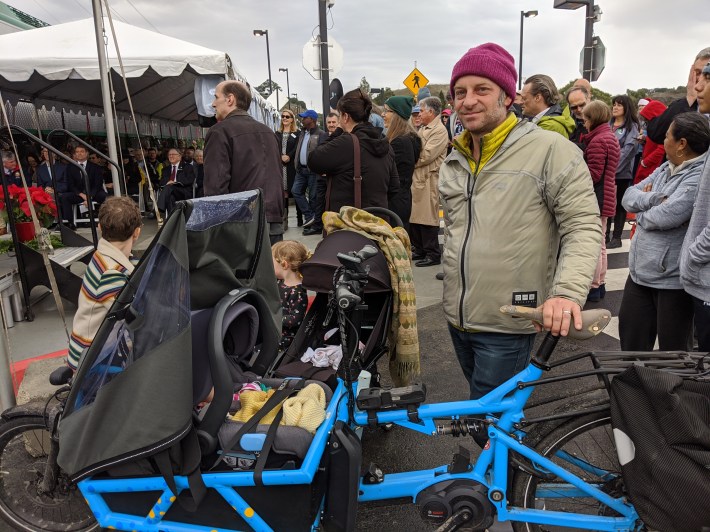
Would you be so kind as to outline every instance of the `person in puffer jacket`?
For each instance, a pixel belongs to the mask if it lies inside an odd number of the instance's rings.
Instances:
[[[614,216],[617,202],[615,177],[620,157],[620,146],[608,123],[611,118],[611,112],[608,105],[600,101],[593,101],[586,105],[583,112],[584,126],[588,133],[581,135],[581,141],[585,146],[584,157],[590,172],[601,215],[602,234],[605,234],[609,218]],[[605,280],[607,269],[607,255],[605,243],[602,239],[602,247],[587,301],[598,302],[606,295]]]
[[[663,144],[657,144],[646,135],[642,153],[634,180],[635,185],[650,175],[664,161],[665,152]],[[668,106],[659,101],[651,100],[638,114],[645,119],[648,127],[653,121],[664,113]]]
[[[625,351],[652,351],[657,337],[660,350],[692,350],[693,301],[681,284],[679,260],[683,243],[693,211],[698,185],[710,143],[710,127],[706,118],[698,113],[683,113],[675,117],[667,134],[664,144],[667,160],[649,177],[627,190],[622,200],[625,210],[636,213],[637,228],[629,252],[629,272],[619,313],[619,328],[621,349]]]

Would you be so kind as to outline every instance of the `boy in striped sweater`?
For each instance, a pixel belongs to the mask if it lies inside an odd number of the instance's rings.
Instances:
[[[113,302],[126,283],[129,275],[134,271],[134,262],[130,259],[133,246],[140,234],[142,223],[140,212],[135,202],[129,197],[110,197],[102,205],[99,211],[99,227],[102,235],[92,259],[85,272],[78,302],[78,308],[74,319],[67,360],[68,365],[74,370],[78,367],[82,354],[91,343]]]

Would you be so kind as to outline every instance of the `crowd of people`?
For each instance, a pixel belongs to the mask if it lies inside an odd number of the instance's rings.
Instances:
[[[705,163],[710,140],[710,47],[699,52],[690,71],[686,97],[667,105],[647,97],[635,102],[626,94],[614,95],[610,104],[594,99],[591,84],[581,78],[563,95],[547,74],[529,76],[518,91],[514,59],[503,47],[489,43],[470,49],[454,66],[446,103],[424,92],[417,97],[391,96],[378,108],[360,88],[347,92],[324,118],[325,129],[321,129],[314,109],[297,114],[284,107],[276,133],[248,115],[252,93],[239,81],[224,81],[217,86],[213,104],[218,122],[207,133],[204,149],[151,148],[123,153],[127,193],[137,193],[149,180],[159,192],[157,207],[168,214],[180,199],[262,189],[271,244],[281,242],[288,225],[288,198],[294,197],[297,224],[306,236],[323,232],[323,213],[346,206],[387,208],[398,215],[410,236],[415,267],[442,265],[443,306],[452,341],[473,398],[481,397],[527,364],[537,327],[565,336],[571,327],[581,328],[581,310],[587,301],[598,302],[606,295],[607,249],[619,248],[626,222],[633,223],[629,269],[618,321],[623,350],[650,350],[657,340],[662,350],[692,349],[694,332],[701,350],[710,350],[710,213],[710,168]],[[89,200],[101,203],[112,185],[106,169],[79,145],[71,155],[89,175],[89,191],[75,167],[53,164],[45,150],[22,161],[33,183],[55,190],[65,220],[73,205]],[[294,297],[294,259],[275,248],[274,263],[282,281],[283,298]],[[543,324],[505,318],[497,310],[505,303],[542,308]],[[9,181],[17,178],[19,164],[11,153],[3,153],[3,168]],[[440,208],[444,212],[444,247],[439,246]],[[297,306],[300,314],[304,296],[299,291]]]
[[[295,197],[298,224],[307,236],[322,232],[322,213],[348,205],[389,208],[400,217],[411,238],[413,264],[420,267],[443,264],[444,308],[455,349],[474,398],[482,396],[523,367],[528,361],[534,335],[533,325],[501,317],[496,309],[505,302],[543,308],[543,328],[562,334],[581,325],[580,310],[587,301],[598,302],[606,296],[607,249],[619,248],[627,221],[634,225],[629,260],[629,273],[619,317],[622,350],[651,350],[657,340],[661,349],[693,349],[693,315],[700,349],[707,350],[707,316],[710,296],[703,278],[708,249],[697,197],[710,136],[703,97],[704,69],[710,77],[710,48],[697,54],[689,77],[687,97],[669,106],[647,97],[636,101],[624,94],[613,96],[610,104],[594,99],[590,82],[580,79],[562,96],[550,76],[539,74],[528,77],[517,91],[514,60],[505,50],[491,43],[470,49],[454,67],[447,103],[429,95],[390,97],[379,110],[359,88],[345,94],[334,111],[325,117],[326,130],[319,129],[313,109],[300,114],[304,128],[297,130],[295,113],[284,109],[276,143],[283,195]],[[438,239],[440,206],[444,213],[445,243],[443,253]],[[373,117],[382,114],[384,128],[375,127]],[[692,241],[688,228],[697,228]]]
[[[59,210],[58,215],[68,226],[74,228],[76,220],[75,205],[86,205],[90,198],[95,208],[99,207],[113,191],[114,184],[110,165],[106,159],[90,151],[81,144],[69,144],[62,151],[65,156],[78,164],[86,172],[88,188],[81,171],[76,165],[71,165],[45,148],[32,145],[22,145],[20,161],[13,150],[2,151],[3,172],[7,183],[22,186],[22,173],[29,186],[37,186],[54,195]],[[147,216],[151,217],[152,205],[147,183],[150,182],[155,192],[159,209],[168,215],[178,200],[201,196],[202,192],[203,164],[203,151],[192,146],[174,147],[176,142],[165,142],[162,147],[126,148],[122,150],[120,163],[123,179],[120,184],[122,194],[137,198],[141,194],[145,200],[144,211]],[[107,148],[98,144],[97,150],[105,153]]]

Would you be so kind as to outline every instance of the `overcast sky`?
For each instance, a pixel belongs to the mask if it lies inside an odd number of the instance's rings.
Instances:
[[[469,48],[488,41],[499,43],[512,54],[518,67],[520,12],[536,9],[540,15],[525,20],[524,37],[523,78],[536,73],[548,74],[561,86],[578,77],[579,56],[584,36],[584,7],[574,11],[554,9],[552,0],[336,0],[328,15],[329,35],[335,38],[344,50],[343,68],[337,75],[346,91],[356,87],[364,75],[372,87],[388,86],[398,89],[415,64],[434,83],[448,83],[453,64]],[[278,67],[289,68],[291,92],[320,112],[320,82],[313,79],[302,67],[302,49],[318,29],[318,0],[168,0],[109,0],[118,20],[229,53],[234,64],[254,86],[268,78],[265,38],[252,36],[252,29],[269,29],[272,78],[286,90],[286,76]],[[603,12],[600,22],[595,24],[595,34],[601,37],[607,49],[606,68],[594,86],[614,94],[631,89],[685,85],[689,68],[699,50],[710,45],[710,17],[703,14],[707,7],[707,0],[596,0]],[[91,0],[3,0],[11,5],[51,24],[87,18],[91,13]]]

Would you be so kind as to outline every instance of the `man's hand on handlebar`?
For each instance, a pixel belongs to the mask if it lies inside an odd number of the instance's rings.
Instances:
[[[576,330],[582,330],[582,324],[581,309],[579,305],[571,300],[559,297],[554,297],[545,301],[540,308],[543,315],[543,321],[542,328],[538,323],[533,323],[538,331],[546,330],[549,331],[554,335],[567,336],[570,329],[570,324],[573,323]]]

